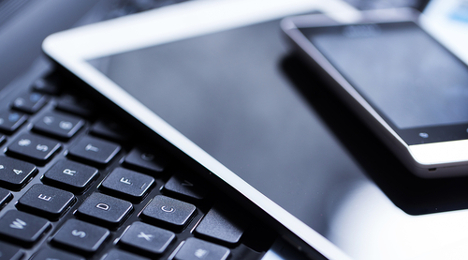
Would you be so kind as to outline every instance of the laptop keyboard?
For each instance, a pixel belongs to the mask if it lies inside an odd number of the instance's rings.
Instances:
[[[4,153],[0,157],[0,259],[68,260],[79,259],[136,259],[259,259],[272,243],[276,235],[270,230],[261,228],[255,219],[247,215],[215,189],[194,176],[188,167],[160,148],[139,142],[140,138],[134,138],[137,134],[109,120],[108,114],[89,100],[81,99],[75,94],[65,93],[61,87],[68,84],[53,74],[35,82],[28,91],[15,97],[9,109],[0,112],[0,140]]]

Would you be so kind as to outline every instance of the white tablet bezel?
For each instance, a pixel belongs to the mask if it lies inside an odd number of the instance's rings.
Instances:
[[[208,1],[191,1],[113,20],[107,21],[54,34],[46,38],[43,44],[43,50],[49,56],[141,122],[227,183],[244,196],[301,240],[329,259],[345,260],[350,258],[328,240],[262,194],[239,177],[135,99],[87,62],[87,60],[192,37],[252,24],[316,10],[333,15],[340,19],[355,19],[358,14],[354,9],[339,1],[329,0],[325,1],[315,0],[291,0],[287,1],[277,0],[216,0]]]

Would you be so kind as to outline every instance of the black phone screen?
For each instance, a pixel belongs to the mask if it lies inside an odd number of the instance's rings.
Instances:
[[[413,22],[366,24],[301,29],[303,33],[308,37],[313,44],[348,81],[382,116],[409,144],[421,142],[464,139],[468,138],[467,130],[468,114],[468,67]],[[449,127],[455,125],[459,128]],[[439,130],[445,130],[445,134]]]

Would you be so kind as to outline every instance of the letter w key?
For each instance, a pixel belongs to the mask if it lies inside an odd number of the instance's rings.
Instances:
[[[10,227],[16,229],[23,229],[27,224],[26,222],[18,218],[15,218],[17,219],[13,221],[11,225],[10,223]]]

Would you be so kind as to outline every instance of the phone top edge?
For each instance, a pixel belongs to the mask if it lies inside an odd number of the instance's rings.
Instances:
[[[420,18],[422,15],[418,10],[411,8],[393,8],[391,9],[372,10],[360,11],[357,16],[356,14],[352,16],[350,15],[346,16],[346,19],[339,19],[338,15],[322,14],[310,14],[293,16],[284,18],[286,27],[281,28],[285,30],[292,29],[296,29],[304,27],[317,27],[341,25],[347,25],[371,22],[375,22],[378,21],[379,23],[403,21],[412,21],[418,23]],[[290,25],[291,22],[294,25]]]

